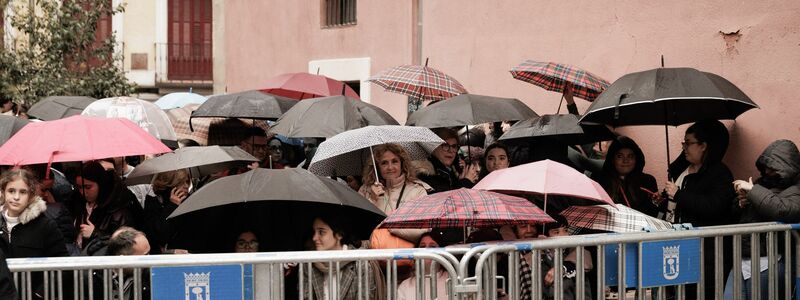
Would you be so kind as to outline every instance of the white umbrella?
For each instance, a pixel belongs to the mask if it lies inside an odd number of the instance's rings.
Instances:
[[[332,176],[361,175],[365,160],[372,159],[372,146],[390,143],[398,144],[408,152],[412,160],[425,159],[435,148],[445,142],[428,128],[393,125],[383,125],[381,126],[369,126],[340,133],[328,139],[320,144],[309,166],[309,171],[319,176]]]
[[[177,141],[176,135],[169,118],[166,113],[153,103],[146,101],[130,97],[114,97],[98,100],[92,103],[83,110],[82,115],[110,118],[125,118],[133,122],[153,136],[163,141]]]

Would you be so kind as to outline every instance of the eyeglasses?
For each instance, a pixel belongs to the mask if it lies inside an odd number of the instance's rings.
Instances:
[[[452,144],[444,143],[446,144],[442,144],[441,146],[444,151],[452,151],[454,152],[458,150],[459,146],[458,144]]]
[[[248,241],[244,240],[237,240],[236,246],[239,248],[257,248],[259,244],[259,242],[255,240]]]
[[[690,145],[696,144],[700,144],[703,142],[691,141],[683,141],[685,142],[681,142],[682,147],[686,148],[687,147]]]

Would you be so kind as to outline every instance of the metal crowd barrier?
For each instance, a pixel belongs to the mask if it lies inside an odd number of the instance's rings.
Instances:
[[[668,296],[683,299],[687,297],[686,285],[697,284],[697,299],[723,299],[723,290],[728,273],[723,272],[723,239],[731,239],[733,259],[733,299],[741,299],[742,254],[749,249],[741,249],[743,237],[751,239],[750,257],[761,257],[758,240],[765,238],[767,243],[768,285],[768,299],[785,299],[800,298],[796,285],[800,284],[800,237],[797,233],[800,224],[758,223],[655,232],[583,235],[518,242],[470,245],[431,249],[322,251],[258,253],[43,258],[7,259],[22,299],[34,299],[37,284],[43,284],[43,299],[142,299],[142,288],[149,284],[153,289],[144,291],[156,299],[219,299],[218,293],[226,288],[236,293],[223,299],[314,299],[314,289],[327,288],[325,292],[329,299],[339,299],[337,286],[343,278],[333,271],[354,262],[356,294],[357,299],[398,299],[399,269],[413,265],[414,299],[435,299],[444,288],[448,299],[498,299],[500,289],[512,300],[528,296],[532,299],[542,299],[544,287],[542,281],[542,257],[551,253],[554,273],[553,299],[564,299],[564,249],[576,249],[574,287],[575,299],[584,299],[588,278],[584,271],[584,249],[597,248],[597,258],[593,266],[597,272],[595,289],[590,290],[596,299],[605,298],[606,286],[616,286],[622,300],[628,287],[635,289],[637,299],[664,299]],[[521,255],[531,254],[531,295],[522,295]],[[750,265],[752,271],[750,299],[759,299],[761,283],[759,279],[760,259],[752,259]],[[703,245],[710,240],[714,244],[714,270],[704,269]],[[288,269],[299,277],[296,294],[285,295],[285,273]],[[308,274],[326,269],[328,282],[314,281]],[[379,281],[386,289],[373,298],[368,294]],[[704,295],[705,284],[714,284],[714,295]],[[705,272],[714,272],[715,276],[711,283],[703,281]],[[778,262],[784,264],[783,283],[779,282]],[[506,260],[507,272],[500,272],[498,267],[501,260]],[[447,277],[444,286],[436,282],[439,276]],[[423,266],[425,261],[433,262],[427,270]],[[384,275],[375,276],[378,266]]]
[[[298,273],[299,279],[297,299],[312,299],[315,282],[309,274],[315,269],[314,263],[328,267],[325,294],[332,299],[339,299],[337,284],[333,278],[342,279],[340,274],[332,272],[349,263],[355,263],[356,275],[352,279],[355,284],[357,299],[396,299],[398,290],[398,261],[413,261],[416,299],[422,299],[425,294],[433,296],[440,289],[446,289],[448,298],[454,299],[453,288],[457,282],[456,266],[458,261],[454,255],[440,249],[406,249],[402,250],[359,250],[217,254],[74,257],[9,259],[8,264],[22,299],[35,299],[32,278],[44,274],[44,299],[143,299],[142,289],[149,272],[152,277],[152,299],[289,299],[284,293],[284,272],[290,269]],[[377,284],[373,269],[378,266],[385,269],[382,281],[385,285],[385,291],[374,298],[368,297],[373,284]],[[252,286],[242,285],[240,293],[226,294],[214,293],[222,289],[230,289],[231,281],[251,278]],[[437,276],[447,276],[446,286],[437,286]],[[238,275],[223,267],[230,267],[249,270]],[[170,281],[177,281],[176,285],[157,290],[156,287]],[[423,267],[423,261],[430,261],[431,265],[428,271]],[[218,270],[224,277],[211,278]],[[164,277],[158,275],[163,270]],[[213,280],[221,280],[217,285]],[[248,269],[241,266],[253,266]]]
[[[686,285],[697,283],[697,299],[723,299],[723,291],[728,273],[723,271],[723,239],[732,238],[732,251],[733,299],[743,299],[741,282],[742,274],[742,237],[751,238],[750,257],[761,258],[759,240],[766,236],[768,271],[768,299],[792,299],[792,244],[795,249],[795,276],[800,272],[800,237],[796,231],[800,228],[800,224],[789,225],[777,223],[756,223],[696,228],[685,230],[616,234],[597,234],[543,239],[530,241],[477,246],[468,250],[459,263],[458,272],[462,283],[455,287],[458,296],[479,299],[498,299],[497,289],[505,283],[498,284],[498,278],[506,278],[508,299],[520,299],[520,253],[530,253],[532,257],[532,299],[542,299],[542,270],[541,257],[546,253],[552,253],[554,268],[553,299],[564,299],[563,284],[564,249],[576,249],[575,286],[574,299],[585,299],[586,275],[584,271],[584,248],[597,247],[597,261],[593,263],[597,274],[593,298],[604,299],[607,286],[617,286],[620,299],[625,299],[627,287],[636,289],[636,299],[667,299],[667,294],[681,300],[687,297]],[[759,280],[760,259],[751,259],[750,267],[752,271],[749,299],[760,299],[761,287]],[[714,257],[714,270],[704,270],[703,245],[709,241],[713,241]],[[498,274],[498,262],[501,258],[507,260],[508,273]],[[784,265],[783,282],[779,282],[778,265],[778,255]],[[714,295],[708,295],[704,293],[705,284],[714,284]],[[714,272],[714,282],[704,282],[705,272]],[[470,274],[469,265],[477,261],[474,274]],[[616,275],[616,282],[605,282],[609,275]],[[795,285],[796,298],[800,300],[800,293]],[[783,286],[782,298],[779,294],[779,285]],[[780,237],[785,241],[780,251]],[[795,284],[800,284],[800,276],[795,278]]]

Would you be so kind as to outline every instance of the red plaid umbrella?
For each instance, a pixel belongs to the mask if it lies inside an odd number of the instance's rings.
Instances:
[[[467,226],[472,227],[493,227],[505,225],[545,223],[556,222],[527,199],[481,190],[475,190],[462,188],[446,192],[437,193],[406,202],[387,218],[379,227],[386,228],[462,228]]]
[[[615,207],[608,205],[595,205],[591,206],[572,206],[561,212],[560,214],[565,217],[572,233],[578,232],[582,228],[621,233],[630,232],[639,232],[645,229],[660,230],[672,230],[673,228],[669,222],[655,218],[623,205],[618,205]]]
[[[171,122],[178,139],[191,139],[196,141],[201,145],[239,145],[246,132],[245,128],[252,126],[253,120],[248,120],[242,121],[238,119],[222,118],[194,118],[192,121],[193,132],[190,128],[189,121],[192,111],[198,108],[199,104],[191,104],[180,108],[171,109],[165,111]],[[265,120],[255,120],[256,126],[268,131],[269,127]]]
[[[448,98],[462,94],[467,93],[466,89],[455,79],[448,75],[438,70],[427,67],[427,62],[425,66],[413,65],[405,65],[394,67],[368,79],[367,81],[377,84],[387,90],[423,100],[424,101],[433,101],[444,100]]]
[[[592,101],[603,91],[610,85],[609,82],[596,75],[582,69],[568,65],[549,62],[539,62],[531,60],[526,61],[515,67],[510,72],[514,78],[520,80],[539,86],[549,91],[564,92],[566,82],[572,82],[574,96],[590,101]]]

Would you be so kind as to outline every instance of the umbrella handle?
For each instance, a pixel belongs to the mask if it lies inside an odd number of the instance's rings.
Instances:
[[[369,146],[370,150],[371,158],[373,163],[373,167],[375,175],[375,181],[377,182],[379,179],[378,175],[377,166],[375,160],[374,154],[372,146]]]

